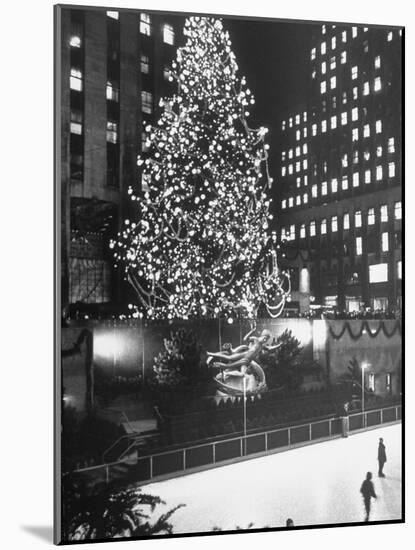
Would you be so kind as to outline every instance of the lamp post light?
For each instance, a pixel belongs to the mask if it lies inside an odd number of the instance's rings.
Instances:
[[[362,375],[362,381],[361,385],[362,393],[362,425],[364,429],[365,427],[365,411],[364,413],[365,407],[365,403],[364,398],[365,400],[365,395],[364,382],[365,384],[364,372],[368,364],[364,363],[363,363],[361,367]]]

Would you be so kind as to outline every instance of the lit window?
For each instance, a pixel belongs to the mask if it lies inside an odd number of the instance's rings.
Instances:
[[[368,53],[369,49],[369,45],[367,40],[365,40],[363,44],[364,48],[364,52],[367,53]]]
[[[331,189],[332,193],[336,193],[338,189],[338,182],[337,178],[333,178],[331,181]]]
[[[295,123],[297,126],[300,122],[300,116],[298,113],[295,118]]]
[[[358,30],[356,26],[353,26],[352,29],[352,36],[353,38],[357,37]]]
[[[380,209],[380,216],[381,222],[387,222],[388,220],[388,210],[387,205],[382,205]]]
[[[143,91],[141,93],[142,106],[142,110],[144,113],[151,114],[153,109],[153,97],[151,92]]]
[[[289,119],[289,127],[291,128],[293,125],[293,120],[291,116]]]
[[[294,200],[293,197],[289,197],[288,202],[288,207],[291,208],[292,208],[294,204]]]
[[[346,230],[350,229],[350,217],[349,213],[345,213],[343,217],[343,229]]]
[[[300,170],[300,163],[298,160],[296,163],[296,172],[299,172]]]
[[[293,149],[290,149],[288,153],[289,160],[290,159],[294,158],[293,157]]]
[[[356,172],[354,173],[353,174],[353,187],[358,187],[359,185],[359,174],[360,173]]]
[[[337,232],[338,230],[338,220],[337,216],[333,216],[331,220],[331,231],[333,232]]]
[[[324,60],[321,64],[321,70],[322,74],[326,74],[326,63]]]
[[[365,83],[364,81],[363,90],[363,95],[368,96],[370,92],[370,88],[369,83],[367,80]]]
[[[394,162],[390,162],[388,166],[388,173],[390,178],[395,177],[395,164]]]
[[[106,99],[111,101],[118,102],[119,100],[119,90],[117,86],[115,86],[113,82],[109,81],[107,81],[106,92]]]
[[[326,91],[326,81],[322,81],[320,86],[321,94],[324,94]]]
[[[331,42],[331,48],[334,49],[336,48],[336,37],[332,37]]]
[[[376,167],[376,180],[378,181],[382,180],[383,176],[383,168],[381,165]]]
[[[357,78],[358,76],[358,68],[357,66],[353,66],[351,72],[352,78],[353,80]]]
[[[359,152],[358,150],[354,150],[353,153],[353,164],[358,164],[359,160]]]
[[[300,156],[301,151],[300,150],[300,146],[297,146],[296,149],[296,155],[297,157]]]
[[[395,153],[395,141],[393,137],[388,139],[388,153]]]
[[[300,238],[305,238],[306,236],[306,229],[305,224],[302,224],[300,227]]]
[[[82,91],[83,89],[83,78],[81,69],[71,68],[70,77],[70,89],[76,91]]]
[[[369,124],[365,124],[364,126],[363,133],[364,138],[370,137],[370,128]]]
[[[301,133],[300,130],[297,130],[296,133],[296,140],[299,141],[301,137]]]
[[[355,106],[352,110],[352,119],[353,121],[357,121],[358,119],[358,108],[356,107]]]
[[[371,172],[370,170],[366,170],[365,173],[365,184],[370,184],[371,180]]]
[[[303,121],[306,122],[307,120],[307,113],[305,110],[303,113]]]
[[[328,195],[327,194],[327,182],[322,182],[321,187],[321,192],[322,196]]]
[[[303,137],[306,138],[307,136],[307,129],[305,126],[303,129]]]
[[[151,34],[151,19],[150,15],[145,13],[141,13],[140,16],[140,33],[144,35],[150,36]]]
[[[377,157],[381,157],[383,153],[383,149],[382,146],[377,146],[376,151],[376,153]]]
[[[381,64],[381,59],[379,55],[375,57],[375,59],[374,64],[376,69],[380,68]]]
[[[281,170],[281,174],[283,178],[286,174],[286,168],[284,165]]]
[[[118,20],[119,18],[119,13],[116,11],[107,11],[106,14],[109,17],[113,19]]]
[[[376,133],[378,134],[382,132],[382,122],[379,120],[377,120],[376,123]]]
[[[304,185],[307,186],[308,184],[308,177],[306,174],[303,179],[304,181]]]
[[[311,58],[313,61],[316,57],[316,48],[312,48],[311,53]]]
[[[321,45],[321,54],[323,54],[323,56],[326,52],[326,42],[322,42]]]
[[[345,174],[342,178],[342,190],[347,190],[348,188],[348,176],[346,175]]]
[[[297,207],[299,205],[301,205],[301,197],[302,196],[298,195],[296,197],[296,203]]]
[[[301,182],[301,178],[298,176],[296,179],[296,184],[297,188],[300,187]]]
[[[296,233],[295,229],[295,225],[293,223],[290,227],[290,240],[294,240],[295,238]]]
[[[357,87],[353,87],[352,92],[354,101],[355,100],[359,99],[358,98],[358,89]]]
[[[327,173],[327,161],[324,161],[323,166],[323,172],[326,173]]]
[[[341,64],[342,64],[346,63],[347,59],[347,56],[346,51],[344,51],[341,53],[340,60]]]
[[[375,223],[375,212],[374,208],[370,208],[368,211],[368,225],[374,225]]]
[[[317,133],[317,124],[314,123],[312,126],[312,134],[314,137]]]
[[[320,228],[321,235],[325,235],[327,232],[327,223],[326,219],[324,219],[321,221]]]
[[[70,45],[71,47],[80,48],[81,46],[81,39],[79,36],[75,35],[72,35],[70,39]]]
[[[374,81],[374,90],[375,92],[381,90],[382,85],[381,84],[381,79],[380,77],[376,77]]]
[[[383,232],[382,235],[382,252],[388,252],[389,250],[389,236],[388,232]]]
[[[304,155],[307,154],[308,148],[307,144],[303,144],[303,146],[302,151]]]
[[[387,282],[388,278],[388,263],[381,263],[379,264],[374,264],[369,266],[369,283]]]
[[[332,96],[332,106],[333,110],[336,109],[337,103],[337,98],[334,94],[334,96]]]
[[[356,247],[356,255],[362,255],[362,237],[356,237],[355,241]]]
[[[343,153],[342,160],[342,167],[347,167],[348,165],[348,156],[346,152],[344,155]]]
[[[334,76],[330,78],[330,88],[332,89],[336,88],[336,76]]]
[[[293,166],[291,163],[288,168],[288,171],[291,176],[293,173]]]
[[[145,55],[146,54],[141,54],[141,72],[147,74],[149,73],[149,67],[150,65],[149,56]]]
[[[285,199],[281,201],[281,208],[284,209],[286,208],[287,204],[287,203],[286,199]]]
[[[284,151],[282,151],[281,156],[281,160],[284,161],[285,161],[286,157],[286,152]]]
[[[348,92],[344,91],[342,93],[342,102],[343,104],[347,104],[347,93]]]
[[[284,119],[282,122],[282,130],[284,131],[286,127],[286,122]]]
[[[78,110],[71,110],[70,119],[70,133],[80,135],[82,135],[83,131],[83,118],[82,111]]]
[[[352,131],[352,141],[358,141],[359,137],[359,133],[358,128],[354,128]]]
[[[397,262],[397,277],[398,279],[402,279],[402,261],[400,260],[398,261]]]
[[[337,116],[332,116],[331,119],[331,129],[335,129],[337,126]]]
[[[322,25],[322,34],[326,34],[326,25]]]
[[[327,121],[325,120],[324,119],[321,123],[321,129],[323,133],[325,133],[327,129]]]
[[[369,161],[370,159],[370,154],[369,150],[365,150],[364,153],[364,157],[365,161]]]
[[[395,202],[394,209],[395,220],[401,220],[402,218],[402,205],[401,201],[397,201],[399,202]]]
[[[306,170],[308,166],[308,162],[307,159],[304,159],[303,162],[303,169]]]
[[[345,43],[347,42],[347,31],[342,31],[342,42]]]
[[[347,112],[342,112],[341,115],[341,123],[342,125],[346,125],[347,123]]]
[[[306,204],[308,203],[308,195],[309,194],[305,193],[303,195],[303,203]]]
[[[107,121],[107,129],[106,136],[107,142],[113,143],[113,144],[117,143],[118,139],[118,126],[117,122],[113,121]]]
[[[314,184],[311,189],[312,194],[312,198],[316,198],[317,196],[317,186],[318,185]]]
[[[169,24],[165,24],[163,28],[163,42],[169,45],[174,45],[174,41],[175,37],[173,26]]]
[[[393,37],[393,33],[391,30],[389,33],[388,31],[387,40],[388,41],[392,41]]]
[[[316,226],[315,221],[311,221],[310,224],[310,236],[315,236],[316,234]]]

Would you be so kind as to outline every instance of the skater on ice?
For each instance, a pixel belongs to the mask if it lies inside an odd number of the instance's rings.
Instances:
[[[378,474],[379,477],[385,477],[385,475],[383,472],[383,467],[387,460],[386,455],[385,446],[383,442],[383,438],[379,438],[378,453],[378,461],[379,465]]]
[[[372,473],[367,471],[366,478],[362,484],[360,491],[363,497],[366,514],[365,521],[368,522],[370,514],[371,506],[371,497],[377,499],[377,496],[375,492],[374,487],[372,480]]]

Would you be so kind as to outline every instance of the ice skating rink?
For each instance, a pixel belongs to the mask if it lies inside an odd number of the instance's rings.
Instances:
[[[401,519],[401,423],[341,438],[210,470],[147,485],[142,488],[144,492],[160,496],[167,504],[157,508],[155,517],[180,503],[187,505],[175,512],[171,519],[174,533],[207,532],[217,527],[223,530],[246,529],[251,522],[255,528],[285,526],[286,519],[292,517],[296,526],[350,522],[360,522],[364,520],[364,508],[359,490],[367,471],[371,471],[378,500],[372,500],[371,521]],[[377,449],[379,437],[383,437],[387,455],[387,462],[384,467],[385,479],[377,476]]]

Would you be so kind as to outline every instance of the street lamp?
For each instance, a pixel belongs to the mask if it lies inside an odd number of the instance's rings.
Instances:
[[[244,373],[243,378],[243,413],[244,433],[244,456],[246,453],[246,378]]]
[[[364,397],[365,397],[364,392],[365,394],[364,385],[364,372],[367,365],[366,363],[363,363],[361,367],[362,375],[362,382],[361,386],[362,392],[362,421],[363,429],[365,426],[365,415],[364,410],[365,406]]]

